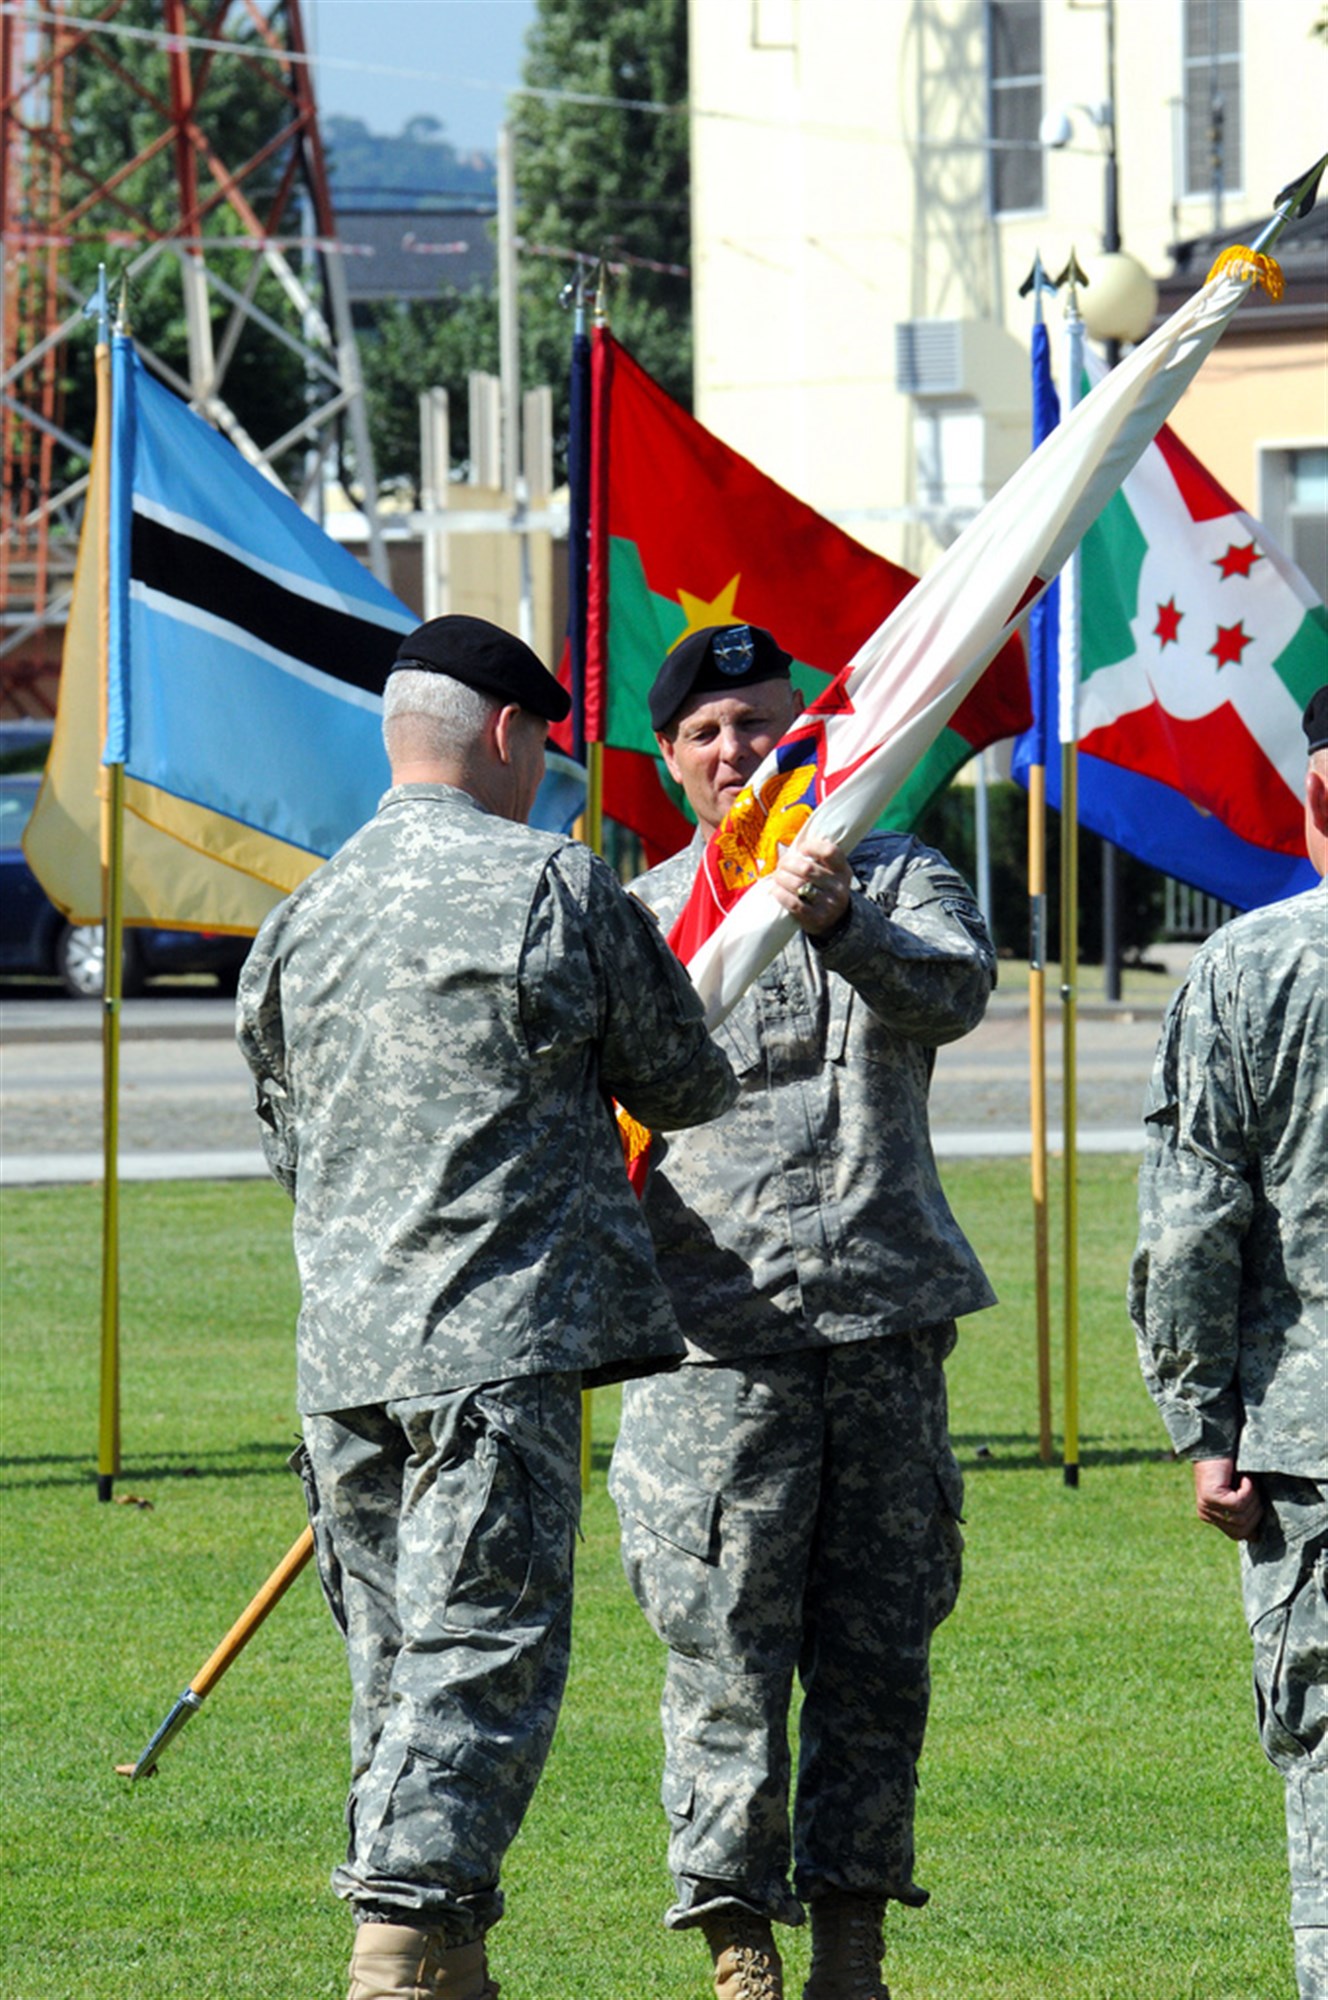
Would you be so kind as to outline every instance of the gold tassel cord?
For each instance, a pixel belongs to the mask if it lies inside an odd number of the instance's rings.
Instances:
[[[1224,271],[1241,278],[1248,277],[1263,288],[1275,303],[1282,299],[1285,289],[1285,280],[1280,266],[1274,258],[1241,245],[1232,245],[1222,251],[1208,272],[1208,282]]]
[[[629,1172],[648,1151],[651,1144],[651,1134],[648,1128],[633,1118],[619,1105],[614,1105],[624,1157],[624,1163]]]

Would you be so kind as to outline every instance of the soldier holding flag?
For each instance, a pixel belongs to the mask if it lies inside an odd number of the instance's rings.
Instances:
[[[954,1604],[960,1578],[962,1481],[948,1439],[944,1366],[960,1316],[992,1303],[990,1286],[944,1199],[929,1144],[927,1094],[935,1050],[978,1024],[994,981],[995,957],[972,893],[941,856],[905,834],[871,835],[847,855],[823,837],[787,848],[769,881],[799,930],[716,1031],[740,1079],[739,1102],[706,1134],[659,1134],[644,1202],[658,1261],[688,1342],[687,1365],[667,1382],[628,1385],[611,1475],[628,1574],[648,1619],[670,1649],[662,1714],[674,1901],[665,1922],[705,1934],[720,2000],[779,2000],[784,1985],[771,1923],[813,1922],[813,1962],[806,2000],[884,2000],[882,1923],[887,1902],[925,1903],[913,1872],[914,1791],[927,1714],[930,1635]],[[695,843],[633,885],[667,927],[688,897],[703,848],[800,709],[787,654],[767,631],[741,624],[692,632],[669,654],[649,697],[659,748],[700,822]],[[791,1839],[787,1733],[794,1672],[805,1687]]]

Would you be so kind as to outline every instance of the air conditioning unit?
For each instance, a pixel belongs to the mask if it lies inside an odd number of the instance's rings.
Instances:
[[[970,401],[989,411],[1026,411],[1030,401],[1028,352],[1005,328],[990,320],[936,318],[905,321],[895,326],[895,389],[918,400]]]
[[[965,385],[962,322],[957,320],[922,319],[898,323],[895,328],[895,385],[898,392],[915,397],[956,397],[971,393]]]

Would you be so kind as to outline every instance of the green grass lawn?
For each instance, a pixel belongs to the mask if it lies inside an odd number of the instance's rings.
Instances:
[[[111,1506],[96,1502],[99,1198],[95,1189],[8,1191],[3,1198],[3,1532],[4,2000],[341,2000],[350,1925],[325,1883],[339,1851],[347,1700],[340,1646],[306,1573],[146,1784],[117,1778],[303,1525],[299,1488],[284,1463],[294,1441],[292,1327],[295,1299],[284,1197],[265,1185],[128,1186],[123,1193],[123,1471]],[[968,1570],[961,1605],[936,1642],[934,1707],[921,1791],[918,1876],[934,1893],[923,1913],[890,1912],[889,1968],[897,2000],[1289,2000],[1292,1990],[1280,1785],[1255,1743],[1234,1548],[1192,1522],[1188,1468],[1175,1465],[1137,1376],[1122,1297],[1133,1228],[1133,1163],[1093,1157],[1081,1165],[1082,1484],[1039,1464],[1026,1170],[1021,1163],[952,1163],[945,1174],[953,1202],[991,1270],[1003,1304],[966,1325],[952,1368],[954,1434],[968,1481]],[[622,1583],[604,1477],[617,1402],[595,1398],[595,1482],[587,1503],[573,1675],[548,1771],[506,1871],[509,1912],[491,1954],[508,2000],[706,2000],[706,1955],[695,1937],[667,1937],[656,1711],[662,1658]],[[803,1933],[788,1936],[793,2000],[808,1950]]]

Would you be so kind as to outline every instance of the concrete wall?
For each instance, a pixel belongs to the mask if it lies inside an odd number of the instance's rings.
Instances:
[[[977,0],[691,0],[695,404],[702,421],[806,500],[894,559],[922,568],[937,550],[931,530],[888,517],[921,500],[915,404],[894,388],[895,324],[908,319],[979,321],[992,366],[974,395],[948,407],[986,413],[980,476],[989,494],[1023,456],[1027,392],[1009,387],[1008,348],[1026,350],[1032,313],[1017,291],[1038,249],[1050,269],[1099,248],[1104,220],[1104,161],[1099,130],[1076,108],[1070,148],[1045,156],[1045,205],[1035,213],[993,219],[989,212],[984,10]],[[1159,277],[1169,268],[1168,244],[1213,226],[1212,196],[1177,195],[1177,112],[1182,83],[1181,0],[1116,0],[1119,203],[1123,243]],[[1244,186],[1225,191],[1224,226],[1268,212],[1275,192],[1323,149],[1328,47],[1310,37],[1320,0],[1247,0],[1243,8]],[[1182,406],[1177,426],[1229,484],[1253,507],[1252,457],[1258,435],[1323,441],[1324,333],[1273,343],[1229,334]],[[1044,105],[1100,104],[1107,96],[1105,7],[1044,0]]]

